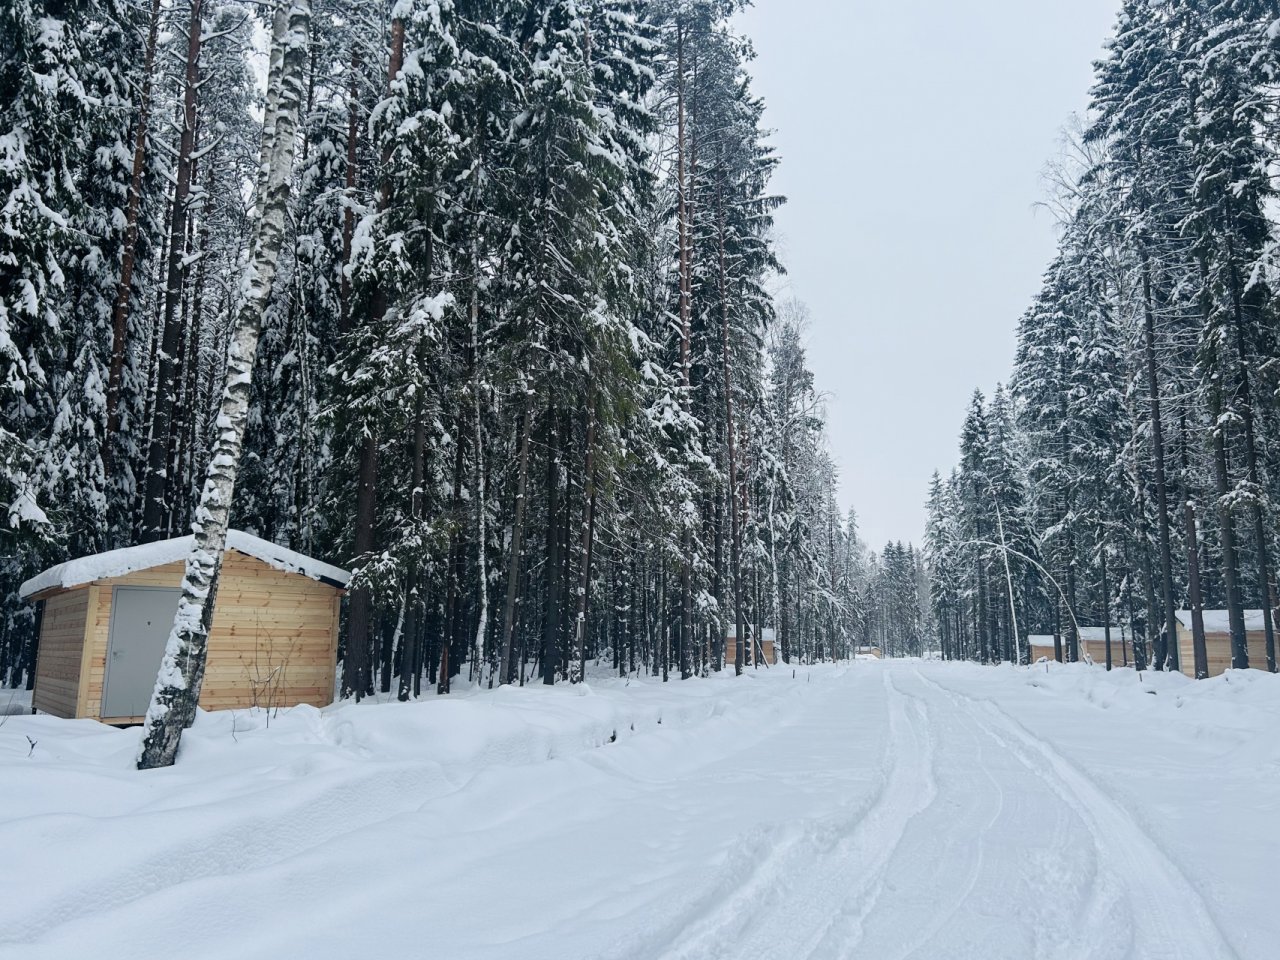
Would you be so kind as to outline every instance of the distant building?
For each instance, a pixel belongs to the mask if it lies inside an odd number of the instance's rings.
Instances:
[[[1208,672],[1209,677],[1220,675],[1232,665],[1232,650],[1228,610],[1223,610],[1203,610]],[[1245,610],[1245,622],[1249,667],[1266,670],[1267,664],[1263,610]],[[1176,616],[1178,629],[1179,661],[1181,672],[1189,676],[1194,676],[1194,655],[1191,611],[1177,611]]]
[[[1082,661],[1087,657],[1097,663],[1106,663],[1106,628],[1101,626],[1080,626],[1079,631],[1079,657]],[[1111,627],[1112,665],[1128,666],[1131,636],[1127,628],[1116,625]],[[1054,635],[1028,635],[1027,640],[1031,652],[1029,661],[1034,663],[1042,659],[1055,660]],[[1065,633],[1061,638],[1062,655],[1065,661],[1069,654],[1069,637]]]
[[[744,651],[744,665],[750,665],[759,662],[772,665],[777,663],[776,632],[774,628],[760,628],[758,641],[749,644]],[[736,625],[730,624],[727,629],[725,640],[725,664],[734,664],[736,660]],[[748,627],[748,638],[752,637],[755,632]]]

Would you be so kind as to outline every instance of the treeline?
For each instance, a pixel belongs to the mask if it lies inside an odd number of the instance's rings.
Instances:
[[[922,552],[909,543],[888,542],[881,552],[868,554],[855,575],[857,609],[859,613],[857,636],[861,645],[877,648],[886,657],[919,657],[934,653],[933,640],[934,633],[929,598],[930,586]]]
[[[946,655],[991,661],[1026,656],[1026,633],[1055,634],[1063,660],[1079,657],[1078,625],[1127,625],[1134,664],[1179,668],[1174,611],[1204,607],[1229,610],[1234,666],[1249,666],[1243,610],[1265,609],[1266,667],[1275,671],[1274,624],[1280,449],[1275,173],[1280,133],[1276,82],[1280,75],[1280,15],[1272,3],[1248,0],[1126,0],[1096,73],[1087,120],[1071,137],[1065,157],[1054,169],[1061,241],[1040,292],[1019,325],[1017,358],[1008,391],[974,397],[962,430],[959,464],[948,478],[933,478],[926,549],[940,639]],[[1204,676],[1203,630],[1197,629],[1194,671]]]
[[[773,154],[749,77],[750,44],[730,27],[740,0],[319,0],[290,14],[308,33],[303,97],[282,250],[262,322],[233,525],[354,569],[343,642],[343,693],[447,688],[457,674],[498,682],[580,677],[585,660],[603,658],[618,670],[685,676],[721,667],[726,627],[749,636],[775,626],[784,660],[848,656],[856,611],[849,568],[857,537],[840,518],[819,396],[805,360],[800,308],[777,309],[769,285],[781,269],[771,243]],[[32,680],[35,612],[15,598],[19,583],[64,558],[187,533],[208,466],[234,316],[249,293],[243,280],[267,175],[259,163],[264,85],[280,68],[280,48],[260,49],[273,6],[209,0],[78,3],[26,0],[4,4],[0,77],[0,500],[8,506],[0,559],[0,678],[14,685]]]

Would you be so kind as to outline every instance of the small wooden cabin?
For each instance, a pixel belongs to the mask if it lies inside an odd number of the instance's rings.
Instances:
[[[882,652],[880,648],[875,646],[864,646],[857,647],[856,651],[856,655],[860,657],[875,659],[882,659]]]
[[[1030,649],[1030,663],[1037,663],[1043,658],[1051,661],[1055,659],[1054,635],[1028,635],[1026,639]]]
[[[1232,651],[1228,610],[1203,610],[1208,672],[1208,676],[1218,676],[1231,667]],[[1263,610],[1245,610],[1246,637],[1250,668],[1266,670],[1267,664]],[[1194,677],[1195,669],[1191,611],[1178,611],[1176,615],[1179,647],[1179,664],[1182,673]]]
[[[777,663],[776,634],[774,628],[762,628],[759,632],[759,642],[750,644],[744,651],[744,664],[751,665],[758,661],[772,665]],[[736,625],[731,625],[727,627],[725,642],[725,664],[731,664],[736,662]],[[764,652],[761,660],[761,648]]]
[[[66,561],[22,584],[20,597],[41,604],[33,709],[64,718],[88,717],[115,724],[139,723],[145,717],[180,595],[180,586],[194,537],[187,536]],[[209,643],[200,706],[208,710],[261,706],[328,705],[333,699],[341,599],[349,575],[344,571],[234,529],[228,535]]]

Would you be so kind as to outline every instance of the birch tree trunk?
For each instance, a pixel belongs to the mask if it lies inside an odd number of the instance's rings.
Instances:
[[[281,58],[277,96],[264,124],[261,149],[266,188],[259,200],[244,300],[238,310],[228,348],[226,379],[217,422],[217,434],[194,525],[195,544],[187,561],[180,603],[168,641],[145,724],[146,733],[138,760],[139,769],[173,765],[183,729],[193,721],[201,685],[235,483],[242,452],[253,366],[263,314],[268,304],[284,234],[295,152],[310,25],[310,0],[291,0],[289,7],[277,6],[273,23],[273,55]]]

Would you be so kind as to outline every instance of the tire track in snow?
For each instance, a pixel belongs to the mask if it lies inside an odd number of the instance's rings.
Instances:
[[[914,843],[905,843],[893,868],[908,878],[930,876],[926,912],[921,910],[919,892],[904,905],[924,922],[887,925],[881,920],[865,945],[876,960],[919,960],[943,955],[950,949],[935,940],[962,942],[968,937],[985,935],[973,925],[972,916],[1005,916],[998,928],[1010,937],[985,944],[990,956],[1078,957],[1082,960],[1116,960],[1127,955],[1131,924],[1118,885],[1100,870],[1101,854],[1095,845],[1085,867],[1090,870],[1068,892],[1039,886],[1035,869],[1023,869],[1001,858],[1011,855],[1010,837],[1023,836],[1029,800],[1034,803],[1021,778],[1010,779],[1010,770],[1026,775],[1025,765],[1010,756],[1007,747],[974,718],[966,706],[930,690],[916,670],[911,670],[939,730],[946,733],[943,753],[953,764],[963,756],[963,770],[990,786],[984,791],[959,780],[942,791],[956,809],[943,822],[920,821]],[[1041,816],[1033,844],[1022,851],[1043,862],[1056,864],[1079,861],[1078,826],[1084,822],[1064,804],[1062,817]],[[1073,913],[1077,919],[1064,929],[1056,918],[1069,895],[1087,893]],[[1032,779],[1052,803],[1058,795],[1033,774]],[[991,810],[979,809],[978,797],[992,797]],[[993,883],[1002,886],[1004,899],[993,900]],[[975,808],[961,817],[961,808],[967,805]],[[894,672],[901,684],[905,669]],[[1019,944],[1019,929],[1028,940]]]
[[[966,902],[977,886],[985,861],[986,837],[998,822],[1005,810],[1005,792],[998,779],[991,772],[986,763],[982,745],[978,742],[976,765],[990,782],[997,799],[994,810],[979,832],[977,846],[977,854],[970,863],[958,889],[949,892],[949,901],[944,908],[935,913],[925,927],[891,956],[886,956],[883,960],[907,960],[928,944],[952,919]]]
[[[1134,933],[1132,947],[1149,960],[1238,960],[1239,956],[1209,908],[1206,901],[1186,875],[1123,806],[1109,796],[1094,779],[992,701],[946,687],[916,670],[918,678],[964,708],[979,724],[1083,819],[1093,836],[1100,855],[1116,872],[1133,905]]]
[[[857,886],[845,892],[816,939],[801,956],[808,960],[842,960],[851,956],[863,939],[867,919],[880,902],[885,890],[888,871],[911,822],[930,808],[938,797],[936,773],[936,743],[926,702],[921,698],[902,692],[892,680],[890,672],[885,670],[882,675],[891,705],[896,704],[902,717],[910,713],[910,743],[901,735],[891,736],[890,749],[913,758],[911,776],[900,777],[891,803],[872,813],[883,813],[880,817],[870,816],[859,825],[859,832],[873,841],[868,851],[855,846],[842,852],[842,873],[856,878],[863,869],[868,870]],[[891,733],[893,729],[893,713],[891,709]]]
[[[882,677],[888,715],[889,737],[878,786],[872,796],[832,817],[786,825],[753,842],[744,853],[750,864],[744,877],[743,855],[733,858],[710,893],[668,925],[664,934],[621,956],[670,960],[711,960],[715,958],[811,958],[848,955],[842,951],[831,955],[830,933],[856,903],[858,921],[870,912],[883,892],[884,874],[909,821],[933,802],[937,794],[933,776],[933,744],[923,703],[898,691],[885,672]]]

